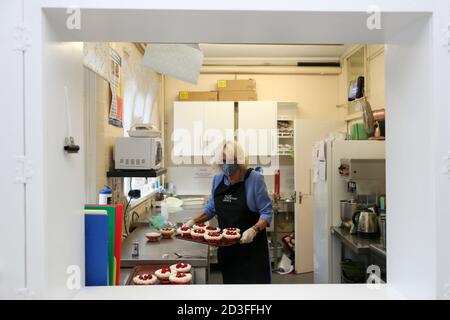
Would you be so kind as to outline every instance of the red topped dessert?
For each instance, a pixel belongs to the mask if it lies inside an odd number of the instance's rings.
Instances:
[[[207,226],[209,227],[206,227],[205,231],[208,232],[220,232],[220,228],[211,226]]]
[[[170,268],[172,272],[178,272],[189,273],[191,270],[191,265],[187,263],[181,263],[183,262],[175,264],[174,264],[170,266]]]
[[[160,232],[163,238],[168,238],[173,237],[171,236],[175,233],[175,229],[173,228],[164,228],[160,229]]]
[[[190,237],[191,231],[192,230],[188,227],[181,227],[177,229],[177,233],[181,235],[183,237]]]
[[[204,236],[205,232],[205,230],[201,229],[195,229],[191,231],[191,235],[192,239],[197,240],[202,240]]]
[[[228,228],[224,228],[223,231],[224,233],[228,231],[232,231],[235,232],[240,233],[240,229],[232,227]]]
[[[159,269],[155,271],[155,274],[158,279],[163,282],[168,282],[169,280],[169,278],[172,272],[170,268],[169,267],[166,267]]]
[[[205,234],[204,239],[209,243],[217,244],[218,243],[222,240],[222,234],[219,232],[207,232],[209,233]]]
[[[151,274],[140,274],[142,275],[138,275],[133,278],[133,282],[138,285],[148,285],[155,284],[157,281],[157,277]]]
[[[159,232],[148,232],[150,233],[145,233],[146,238],[150,241],[152,242],[156,242],[160,240],[161,238],[161,233]]]
[[[171,274],[169,279],[171,283],[176,284],[190,284],[192,280],[192,276],[190,273],[176,272],[175,274],[175,272]]]
[[[207,228],[207,224],[202,223],[198,223],[193,225],[193,229],[198,230],[196,229],[201,229],[205,230]]]
[[[235,231],[224,231],[223,236],[228,242],[233,242],[238,240],[239,238],[240,240],[240,233],[239,233]]]

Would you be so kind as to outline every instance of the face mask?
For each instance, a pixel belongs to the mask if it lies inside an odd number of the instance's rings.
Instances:
[[[224,174],[229,177],[229,176],[233,176],[239,169],[239,164],[221,164],[220,167]]]

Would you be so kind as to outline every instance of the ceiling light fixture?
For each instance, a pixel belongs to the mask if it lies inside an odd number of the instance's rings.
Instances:
[[[145,51],[144,58],[144,66],[156,72],[182,80],[193,84],[197,83],[200,74],[200,70],[203,63],[204,56],[198,44],[148,44]]]

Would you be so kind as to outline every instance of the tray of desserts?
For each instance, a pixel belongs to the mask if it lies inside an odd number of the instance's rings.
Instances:
[[[226,228],[223,230],[217,227],[208,226],[204,224],[196,224],[191,228],[185,227],[181,227],[177,229],[177,233],[174,237],[178,239],[220,247],[231,246],[240,243],[240,230],[237,228]]]
[[[132,271],[125,284],[128,285],[153,285],[190,284],[194,283],[194,269],[187,263],[180,262],[169,266],[161,264],[136,266]]]

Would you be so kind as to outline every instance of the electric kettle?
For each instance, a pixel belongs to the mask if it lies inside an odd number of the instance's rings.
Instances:
[[[378,235],[378,219],[377,214],[373,208],[369,208],[364,210],[355,212],[352,218],[357,233],[359,237],[366,238],[376,238]]]

